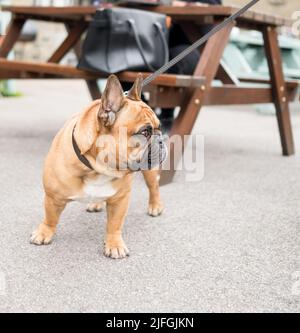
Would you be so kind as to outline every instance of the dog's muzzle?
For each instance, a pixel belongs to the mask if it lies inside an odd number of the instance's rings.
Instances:
[[[147,147],[144,152],[140,161],[133,161],[130,166],[130,169],[135,171],[142,170],[150,170],[161,165],[166,159],[167,157],[167,146],[165,142],[166,141],[166,137],[165,137],[160,134],[154,134],[151,138]]]

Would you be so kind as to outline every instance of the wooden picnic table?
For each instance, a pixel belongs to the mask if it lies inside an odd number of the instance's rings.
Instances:
[[[174,121],[170,135],[177,134],[182,137],[191,133],[194,124],[203,105],[249,104],[256,103],[275,103],[283,156],[295,154],[288,102],[294,100],[298,83],[294,81],[285,81],[283,73],[281,55],[277,37],[277,28],[290,23],[286,20],[277,16],[266,15],[250,10],[237,20],[214,35],[201,49],[201,56],[193,76],[164,74],[155,79],[150,85],[145,88],[150,94],[149,104],[153,107],[171,107],[180,106],[180,113]],[[74,49],[76,54],[80,55],[79,43],[82,35],[86,30],[95,13],[97,6],[49,7],[33,6],[29,7],[19,6],[4,6],[1,10],[12,12],[12,19],[6,34],[0,41],[0,79],[19,78],[67,78],[84,79],[87,83],[92,98],[100,98],[101,94],[97,84],[97,79],[104,78],[105,74],[80,70],[72,66],[60,65],[59,63],[69,50]],[[233,75],[221,59],[224,50],[229,41],[230,33],[235,25],[242,28],[256,30],[262,32],[264,40],[264,44],[270,75],[270,80],[255,79],[242,77],[241,81]],[[46,63],[15,61],[6,59],[17,40],[24,24],[29,19],[64,23],[68,33],[64,41],[49,58]],[[199,38],[199,25],[208,24],[216,24],[233,13],[238,9],[230,6],[206,6],[194,4],[189,4],[183,7],[171,6],[134,6],[138,8],[163,13],[171,17],[174,22],[179,23],[192,43]],[[178,159],[171,145],[169,154],[171,170],[162,172],[161,183],[167,183],[172,181]],[[136,76],[134,72],[117,73],[121,81],[133,82]],[[219,86],[212,86],[213,79],[219,79],[223,84]],[[145,77],[151,73],[142,73]]]

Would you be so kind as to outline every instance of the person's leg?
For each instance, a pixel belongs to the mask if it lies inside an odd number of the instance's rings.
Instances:
[[[169,69],[168,73],[174,74],[185,75],[192,75],[198,62],[200,54],[198,50],[195,50],[182,60],[178,63]],[[174,117],[174,108],[161,108],[161,112],[158,116],[161,122],[162,132],[168,132],[171,128]],[[170,59],[173,59],[175,57],[191,44],[179,44],[181,45],[174,46],[170,48]]]
[[[170,29],[169,44],[170,60],[177,56],[180,53],[191,45],[187,37],[181,28],[178,24],[173,24]],[[192,75],[195,69],[199,59],[200,54],[198,50],[193,51],[193,52],[169,69],[168,73],[175,74],[188,75]],[[162,130],[164,132],[168,132],[171,128],[174,117],[174,108],[162,108],[160,113],[158,116],[161,122]]]
[[[122,87],[124,92],[129,91],[131,89],[132,85],[132,83],[128,82],[121,82]]]

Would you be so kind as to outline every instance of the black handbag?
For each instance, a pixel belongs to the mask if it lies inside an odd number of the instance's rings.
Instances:
[[[87,33],[86,38],[83,44],[82,54],[77,68],[86,70],[103,72],[110,74],[126,70],[141,71],[154,71],[163,65],[169,60],[168,43],[168,32],[165,15],[135,9],[117,7],[105,9],[97,10],[94,19],[90,24]]]

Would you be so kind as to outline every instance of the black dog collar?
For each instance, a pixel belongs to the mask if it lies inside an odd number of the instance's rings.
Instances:
[[[80,161],[87,167],[92,170],[94,170],[87,158],[83,155],[82,155],[77,143],[75,139],[74,132],[75,132],[76,124],[75,125],[72,132],[72,143],[74,151]]]

